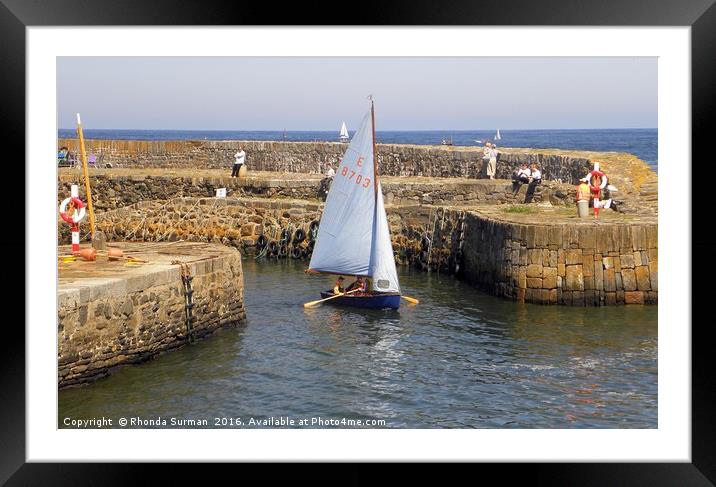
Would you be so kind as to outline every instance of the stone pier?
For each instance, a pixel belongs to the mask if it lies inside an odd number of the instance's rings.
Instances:
[[[236,249],[220,245],[196,242],[150,243],[120,242],[109,245],[123,249],[125,254],[147,262],[133,263],[126,260],[110,261],[100,256],[97,261],[90,262],[79,259],[69,263],[59,258],[58,309],[58,386],[64,388],[90,382],[107,375],[116,367],[144,361],[208,335],[224,326],[240,324],[245,321],[241,256]],[[187,328],[185,291],[179,263],[187,264],[192,280],[193,320]],[[69,246],[59,246],[59,256],[69,255]]]

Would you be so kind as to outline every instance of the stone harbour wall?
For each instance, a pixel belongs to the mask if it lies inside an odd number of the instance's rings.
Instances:
[[[532,225],[501,221],[469,211],[466,217],[466,228],[464,241],[462,274],[465,279],[490,293],[523,302],[588,306],[623,304],[656,304],[658,300],[658,230],[657,224],[553,224]]]
[[[318,201],[326,196],[321,190],[321,181],[318,177],[302,179],[276,177],[269,179],[259,178],[201,177],[144,175],[130,176],[107,174],[98,174],[90,177],[93,196],[93,206],[96,212],[107,211],[151,200],[166,200],[178,197],[202,198],[215,196],[217,188],[227,188],[227,197],[234,198],[254,197],[280,199],[287,198]],[[516,193],[511,183],[498,180],[398,180],[394,177],[382,182],[386,204],[459,205],[521,203],[526,201],[527,185],[522,185]],[[533,203],[549,202],[554,205],[569,205],[573,204],[574,186],[550,181],[537,186],[533,196],[529,201]],[[70,185],[80,183],[79,175],[72,173],[62,173],[58,179],[58,203],[70,194]],[[79,184],[80,198],[86,202],[84,184]]]
[[[58,333],[58,385],[62,388],[84,384],[105,376],[115,367],[147,360],[161,353],[185,345],[190,337],[186,327],[184,290],[178,264],[154,272],[150,271],[124,279],[113,279],[91,286],[68,284],[62,287],[59,292]],[[243,322],[246,316],[243,305],[243,278],[240,252],[221,246],[213,246],[216,255],[211,258],[189,264],[191,275],[195,277],[192,282],[194,307],[192,338],[199,338],[212,333],[221,327]]]
[[[86,151],[96,153],[100,165],[152,168],[157,167],[190,168],[231,168],[238,147],[242,146],[247,154],[246,162],[250,170],[281,172],[324,173],[327,162],[337,167],[347,144],[327,142],[239,141],[151,141],[86,139]],[[378,144],[379,161],[381,174],[387,176],[412,176],[478,178],[483,177],[482,149],[478,147],[456,146],[429,146],[386,144]],[[498,157],[496,178],[510,180],[512,172],[524,162],[540,164],[544,180],[559,180],[572,184],[585,175],[590,165],[589,158],[553,153],[534,149],[530,151],[502,151]],[[72,151],[78,151],[78,141],[74,139],[58,139],[58,146],[66,146]]]
[[[577,222],[566,224],[535,223],[531,224],[500,220],[499,216],[485,214],[478,210],[412,204],[386,206],[396,262],[460,276],[485,291],[519,301],[548,304],[601,305],[640,303],[650,304],[658,301],[658,259],[657,224],[638,221],[633,223]],[[312,251],[311,224],[318,225],[323,207],[322,203],[297,200],[273,200],[254,198],[176,198],[169,201],[149,201],[99,214],[96,226],[105,232],[109,241],[135,241],[168,242],[179,241],[220,243],[253,255],[261,250],[258,246],[260,235],[265,237],[265,245],[275,242],[276,252],[264,255],[269,258],[286,258],[309,259]],[[69,228],[62,224],[61,242],[69,243]],[[294,238],[299,228],[305,237],[299,241]]]

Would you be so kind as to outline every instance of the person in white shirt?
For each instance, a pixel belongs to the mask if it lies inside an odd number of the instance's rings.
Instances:
[[[533,163],[531,167],[530,180],[527,191],[525,197],[525,203],[530,203],[534,196],[535,190],[537,185],[541,184],[541,172],[536,164]]]
[[[325,175],[325,177],[329,178],[333,178],[335,175],[335,171],[330,163],[328,163]]]
[[[232,173],[231,177],[237,177],[241,168],[245,163],[246,154],[242,147],[239,147],[238,152],[234,155],[235,161],[233,165]]]
[[[530,178],[531,176],[532,183],[539,184],[541,181],[541,173],[539,169],[538,168],[537,164],[532,164]]]

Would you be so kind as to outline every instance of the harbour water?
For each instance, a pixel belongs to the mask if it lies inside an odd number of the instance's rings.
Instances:
[[[545,149],[552,148],[569,150],[608,151],[632,153],[649,164],[654,170],[658,170],[658,129],[595,129],[573,130],[562,129],[542,130],[500,130],[501,140],[494,141],[499,146],[507,147]],[[88,129],[83,131],[86,138],[97,139],[160,140],[236,140],[338,141],[338,131],[267,131],[161,130]],[[444,140],[452,140],[453,145],[466,146],[482,145],[484,141],[492,141],[496,132],[492,130],[457,131],[445,130],[434,130],[430,131],[378,131],[376,135],[378,142],[383,143],[429,145],[439,145]],[[64,138],[77,137],[74,129],[60,129],[57,137]],[[351,136],[355,132],[348,130]]]
[[[490,296],[450,276],[399,267],[402,291],[421,300],[418,306],[404,304],[398,312],[357,310],[326,305],[304,310],[300,304],[318,298],[318,291],[331,285],[330,277],[305,275],[305,261],[260,261],[244,259],[246,324],[222,330],[213,336],[140,365],[126,367],[90,386],[59,391],[58,427],[67,427],[68,421],[102,417],[111,419],[115,428],[120,418],[139,418],[141,427],[172,426],[171,420],[189,420],[183,427],[238,427],[251,427],[251,418],[271,427],[281,427],[281,421],[320,418],[325,422],[312,427],[355,427],[355,421],[377,421],[370,427],[405,428],[657,428],[657,306],[631,306],[584,308],[522,304]]]

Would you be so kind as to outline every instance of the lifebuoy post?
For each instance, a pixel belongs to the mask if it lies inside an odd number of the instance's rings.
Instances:
[[[89,180],[87,159],[84,139],[80,115],[81,114],[77,113],[77,129],[80,146],[80,152],[82,163],[85,186],[89,216],[90,229],[91,237],[94,238],[95,230],[95,224],[94,217],[90,184]]]
[[[71,185],[71,196],[62,201],[59,208],[60,214],[63,220],[71,226],[72,238],[72,253],[79,252],[79,243],[80,239],[78,223],[85,217],[85,204],[78,198],[78,185]],[[68,205],[71,205],[72,209],[71,213],[68,213],[67,209]]]

